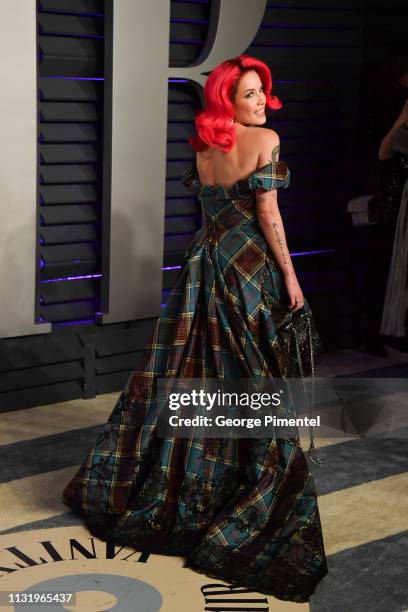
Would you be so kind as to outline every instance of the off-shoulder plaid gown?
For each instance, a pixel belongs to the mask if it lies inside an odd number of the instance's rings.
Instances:
[[[182,183],[200,199],[205,222],[188,247],[180,273],[166,305],[156,324],[153,335],[104,427],[75,476],[64,489],[62,499],[72,510],[83,516],[90,531],[101,538],[153,553],[184,556],[186,566],[210,576],[285,600],[305,602],[328,572],[314,481],[298,438],[239,439],[223,438],[158,438],[157,433],[157,406],[154,383],[158,377],[210,378],[266,378],[297,375],[296,353],[292,350],[289,334],[278,329],[287,316],[287,297],[282,276],[257,221],[255,191],[258,187],[268,190],[289,186],[290,174],[284,161],[272,161],[230,187],[201,185],[195,164],[184,170]],[[310,347],[301,335],[301,348],[306,356]],[[306,300],[302,314],[312,316]],[[313,343],[318,344],[318,335],[313,325]]]

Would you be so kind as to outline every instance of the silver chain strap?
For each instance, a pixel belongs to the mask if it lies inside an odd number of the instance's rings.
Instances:
[[[310,349],[311,377],[311,393],[309,399],[304,379],[304,374],[301,357],[298,335],[296,329],[294,328],[295,341],[300,373],[306,399],[309,403],[310,409],[310,415],[312,415],[313,408],[315,400],[315,370],[314,355],[312,337],[311,318],[307,315],[309,345]],[[313,426],[309,423],[310,444],[307,453],[311,462],[320,467],[322,462],[315,449],[314,442]]]

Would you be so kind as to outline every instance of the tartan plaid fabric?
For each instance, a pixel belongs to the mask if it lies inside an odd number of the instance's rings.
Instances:
[[[318,583],[328,573],[314,482],[298,438],[160,438],[156,435],[160,408],[156,393],[157,378],[252,378],[259,382],[272,378],[297,376],[298,368],[287,333],[279,333],[279,326],[287,320],[283,278],[257,222],[254,189],[261,187],[268,190],[288,186],[290,174],[284,162],[271,162],[231,187],[201,185],[195,165],[186,169],[182,176],[183,184],[200,198],[205,221],[186,251],[183,265],[165,308],[157,321],[151,341],[140,358],[108,421],[75,476],[63,491],[62,501],[85,518],[91,532],[102,538],[154,553],[185,556],[187,566],[206,575],[286,600],[306,602]],[[317,346],[319,336],[313,327],[313,338]],[[306,301],[303,312],[311,313]]]

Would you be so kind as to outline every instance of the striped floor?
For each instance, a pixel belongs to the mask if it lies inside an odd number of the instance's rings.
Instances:
[[[399,437],[356,439],[315,439],[324,467],[311,466],[317,489],[326,550],[329,564],[329,574],[320,584],[310,603],[311,612],[402,612],[408,609],[408,431],[401,430]],[[118,392],[88,400],[78,400],[1,414],[0,453],[0,535],[56,527],[80,525],[81,521],[59,501],[62,488],[74,474],[86,451],[110,414]],[[349,375],[380,376],[408,376],[408,356],[393,351],[387,360],[349,351],[326,355],[319,369],[319,376]],[[297,610],[307,609],[298,604]]]

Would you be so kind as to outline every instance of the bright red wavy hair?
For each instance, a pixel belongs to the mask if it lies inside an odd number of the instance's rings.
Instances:
[[[201,151],[208,146],[214,146],[225,152],[230,151],[234,145],[236,138],[234,126],[230,124],[234,116],[233,100],[238,87],[239,78],[248,70],[256,71],[261,80],[266,98],[266,107],[274,111],[278,110],[283,106],[278,97],[271,95],[272,87],[272,77],[269,67],[263,62],[258,59],[244,54],[242,54],[234,58],[225,61],[216,67],[207,78],[204,88],[204,94],[206,105],[204,109],[198,112],[195,119],[196,135],[190,137],[188,141],[195,151]]]

